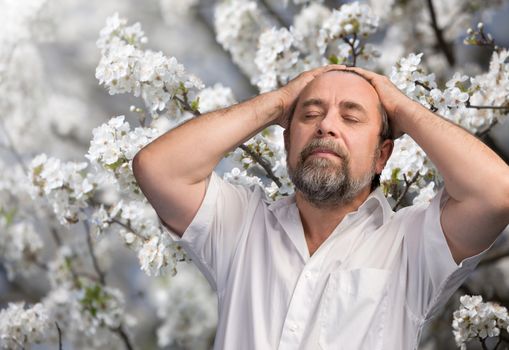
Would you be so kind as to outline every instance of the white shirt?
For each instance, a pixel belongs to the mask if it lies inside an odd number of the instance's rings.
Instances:
[[[394,213],[379,187],[374,190],[360,207],[347,215],[310,258],[309,252],[294,195],[270,202],[259,187],[247,187],[226,183],[214,171],[210,177],[204,199],[197,213],[181,238],[163,225],[174,240],[181,244],[218,294],[219,317],[214,349],[259,349],[263,350],[330,349],[408,350],[417,348],[421,329],[425,323],[447,300],[476,266],[483,253],[466,259],[458,265],[453,260],[440,225],[440,212],[448,194],[442,189],[431,202],[404,208]]]

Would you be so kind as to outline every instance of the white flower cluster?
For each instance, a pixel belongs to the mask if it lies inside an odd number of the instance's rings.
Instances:
[[[235,166],[231,171],[223,173],[223,180],[232,184],[240,185],[250,187],[253,185],[257,185],[263,188],[264,186],[261,180],[258,176],[249,175],[246,170],[241,170]]]
[[[53,326],[47,311],[45,307],[40,302],[26,309],[24,303],[9,303],[7,307],[0,311],[0,348],[7,350],[22,349],[34,343],[39,343],[43,341],[48,337],[48,333]]]
[[[6,215],[4,216],[0,209],[0,230],[2,233],[2,238],[0,241],[0,259],[6,270],[8,280],[12,280],[16,275],[28,276],[40,271],[36,264],[41,261],[40,258],[43,247],[43,243],[39,234],[37,234],[33,225],[25,221],[10,224]]]
[[[198,93],[197,97],[197,101],[199,101],[199,110],[201,113],[205,113],[219,109],[228,107],[237,103],[231,88],[225,87],[220,83],[216,83],[213,87],[209,87],[205,88]]]
[[[230,52],[233,60],[249,77],[253,78],[257,76],[258,72],[253,59],[256,53],[257,45],[260,34],[266,29],[270,27],[269,21],[267,20],[258,7],[256,1],[236,0],[230,0],[219,3],[215,9],[215,20],[214,25],[216,33],[216,39],[226,51]]]
[[[301,52],[307,55],[302,59],[308,67],[317,67],[326,64],[327,60],[320,54],[318,45],[317,44],[317,38],[324,22],[331,14],[331,10],[325,6],[317,2],[315,2],[307,6],[303,7],[299,13],[294,17],[293,28],[294,35],[300,39],[294,43],[298,46],[300,52]]]
[[[257,80],[257,85],[261,93],[273,90],[284,85],[292,78],[297,75],[296,66],[299,61],[299,53],[296,49],[294,36],[291,31],[285,28],[277,29],[273,28],[264,32],[260,36],[255,59],[255,63],[258,69],[261,73]]]
[[[154,117],[158,117],[158,112],[168,109],[171,113],[176,113],[178,104],[175,100],[176,96],[191,98],[195,91],[203,88],[202,82],[194,76],[187,74],[183,65],[179,64],[175,57],[166,57],[160,52],[140,49],[142,43],[146,41],[139,22],[131,26],[126,26],[127,22],[125,19],[120,19],[116,13],[113,17],[108,18],[106,27],[102,30],[97,45],[101,50],[102,56],[96,71],[96,78],[108,88],[110,94],[133,93],[136,97],[141,96]]]
[[[468,78],[468,77],[457,72],[446,84],[446,89],[443,90],[439,89],[435,80],[435,74],[425,74],[424,70],[419,66],[422,58],[422,53],[417,54],[411,53],[409,56],[401,58],[392,69],[390,77],[391,81],[404,93],[409,97],[432,109],[445,117],[451,118],[452,111],[461,107],[464,107],[469,98],[469,94],[465,92],[463,84]]]
[[[505,330],[509,332],[509,319],[508,312],[506,308],[495,303],[489,302],[483,302],[482,296],[473,296],[465,295],[460,298],[460,306],[458,310],[453,313],[453,332],[456,343],[462,350],[466,350],[466,343],[474,339],[484,339],[488,337],[495,337],[499,336],[501,331]]]
[[[86,162],[77,163],[73,162],[63,162],[55,158],[49,158],[44,154],[40,154],[33,159],[30,165],[29,174],[32,185],[32,194],[33,198],[40,197],[46,198],[52,206],[54,212],[61,224],[66,225],[78,222],[84,216],[79,212],[88,206],[88,201],[97,185],[91,175],[83,172],[88,165]]]
[[[270,166],[273,173],[281,181],[281,188],[272,180],[269,186],[264,186],[265,191],[270,198],[275,199],[293,193],[294,190],[293,185],[287,173],[286,162],[286,155],[284,149],[278,142],[283,137],[273,128],[268,128],[262,133],[256,135],[245,143],[250,150],[267,161]],[[227,156],[235,163],[233,170],[224,174],[225,180],[235,184],[243,184],[249,186],[253,184],[261,184],[260,176],[266,176],[266,171],[246,152],[240,148],[238,148]]]
[[[469,101],[471,105],[478,106],[507,106],[509,93],[509,50],[505,49],[498,52],[494,51],[492,55],[488,72],[477,76],[471,79],[471,85],[470,89],[471,95]],[[473,132],[482,130],[491,125],[494,121],[503,122],[507,117],[507,110],[481,109],[477,109],[471,108],[466,112],[461,124]]]
[[[128,44],[136,48],[140,48],[142,44],[146,43],[147,39],[143,31],[139,22],[136,23],[130,26],[127,26],[127,19],[124,18],[120,18],[118,13],[116,13],[106,19],[106,26],[100,30],[100,37],[97,41],[96,46],[104,52],[116,49],[124,44]]]
[[[79,278],[80,284],[79,288],[55,287],[42,301],[51,317],[60,325],[66,340],[72,343],[75,348],[98,349],[125,349],[117,334],[111,332],[130,316],[125,313],[124,298],[121,292],[117,289],[102,286],[84,278]]]
[[[129,223],[128,227],[121,227],[119,233],[129,247],[138,253],[141,270],[150,276],[157,276],[169,273],[175,276],[177,263],[188,259],[183,249],[171,239],[169,235],[163,232],[157,225],[152,217],[154,213],[152,208],[144,201],[133,201],[127,202],[121,201],[105,215],[105,221],[111,222],[112,218],[117,218],[122,222]]]
[[[433,185],[428,184],[430,180],[435,180],[437,173],[436,169],[422,149],[411,137],[406,134],[394,141],[394,147],[393,154],[389,159],[381,175],[381,181],[386,193],[391,194],[391,186],[399,183],[403,183],[405,180],[409,181],[418,173],[417,181],[410,187],[410,192],[415,192],[419,193],[421,190],[426,188],[426,192],[420,197],[416,198],[415,203],[423,201],[433,196],[436,190]]]
[[[378,27],[379,19],[372,11],[368,5],[357,2],[342,5],[339,10],[334,9],[328,18],[324,20],[323,25],[318,37],[318,47],[321,54],[326,53],[328,47],[338,50],[330,53],[337,53],[339,59],[346,59],[352,54],[350,45],[344,42],[346,40],[354,47],[356,52],[362,52],[363,50],[360,46],[360,38],[365,37],[375,32]],[[378,55],[372,47],[368,46],[367,50],[371,54]]]
[[[175,277],[155,280],[149,296],[157,310],[157,315],[163,322],[157,331],[158,344],[160,347],[175,346],[186,349],[208,349],[215,332],[217,321],[217,297],[206,280],[194,265],[186,263],[179,266],[179,272]]]
[[[102,171],[114,176],[119,190],[134,198],[138,198],[142,195],[137,183],[132,172],[132,160],[138,151],[153,140],[158,136],[158,132],[154,129],[146,127],[138,127],[131,131],[129,123],[126,121],[124,116],[119,116],[111,118],[108,122],[93,129],[93,135],[88,152],[85,156],[91,163],[98,172]]]
[[[166,24],[173,27],[182,23],[182,20],[187,19],[192,14],[195,7],[199,4],[199,0],[160,0],[159,2],[161,10],[162,15]]]

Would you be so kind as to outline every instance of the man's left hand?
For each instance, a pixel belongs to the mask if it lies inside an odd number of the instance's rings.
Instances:
[[[412,100],[405,95],[385,76],[357,67],[347,67],[346,70],[354,71],[368,80],[375,89],[388,115],[394,139],[398,138],[406,132],[403,126],[402,120],[407,116],[412,115],[419,108],[425,108],[418,103]]]

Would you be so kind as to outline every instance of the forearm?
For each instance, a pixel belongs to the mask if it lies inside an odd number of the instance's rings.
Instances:
[[[137,156],[146,157],[158,168],[158,172],[168,178],[189,184],[193,184],[204,180],[228,151],[230,151],[268,126],[274,123],[281,114],[283,107],[279,92],[275,91],[257,96],[249,100],[230,107],[205,114],[191,120],[165,133],[141,150]]]
[[[404,111],[400,112],[397,122],[403,131],[411,136],[423,149],[442,175],[444,179],[446,189],[450,196],[458,201],[473,200],[484,200],[495,205],[507,205],[505,189],[509,188],[509,168],[497,154],[471,134],[457,125],[431,112],[421,105],[415,102],[410,102]]]

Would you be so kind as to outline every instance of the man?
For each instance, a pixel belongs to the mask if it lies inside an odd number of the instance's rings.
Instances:
[[[218,293],[220,315],[214,349],[415,349],[424,323],[450,296],[478,263],[482,254],[509,223],[509,168],[497,155],[474,137],[404,96],[387,78],[365,70],[337,65],[330,65],[305,72],[280,89],[228,108],[200,116],[166,133],[141,150],[134,160],[133,169],[142,190],[163,221],[169,234],[182,245]],[[259,188],[246,188],[225,183],[212,171],[223,155],[268,126],[276,123],[284,127],[289,172],[296,187],[296,194],[270,203]],[[406,132],[423,148],[444,177],[445,186],[430,203],[407,207],[394,214],[379,188],[372,190],[371,182],[382,171],[394,145],[387,133],[387,115],[394,137]]]

